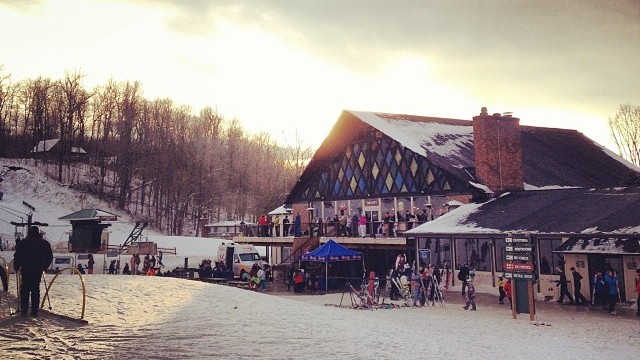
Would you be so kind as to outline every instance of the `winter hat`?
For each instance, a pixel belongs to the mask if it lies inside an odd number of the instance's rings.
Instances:
[[[39,228],[36,226],[31,226],[28,231],[28,236],[36,236],[40,234]]]

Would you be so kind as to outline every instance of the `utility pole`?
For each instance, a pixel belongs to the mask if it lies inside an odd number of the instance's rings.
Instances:
[[[21,223],[15,222],[9,222],[13,225],[17,227],[27,227],[27,232],[30,226],[47,226],[49,224],[36,221],[33,221],[33,217],[32,213],[29,213],[27,217],[27,222],[19,222]]]

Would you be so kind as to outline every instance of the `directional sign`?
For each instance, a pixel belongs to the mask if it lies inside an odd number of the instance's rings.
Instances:
[[[533,263],[518,263],[508,262],[503,265],[506,271],[526,272],[530,272],[534,270],[534,266]]]
[[[524,244],[529,244],[529,239],[525,238],[512,238],[509,237],[505,238],[506,243],[513,244],[511,243]]]
[[[515,246],[506,246],[505,248],[506,252],[531,252],[533,251],[533,247],[531,246],[527,246],[517,245]]]
[[[533,280],[535,277],[535,275],[531,273],[510,273],[508,272],[504,274],[507,279],[514,279]]]
[[[533,256],[532,254],[528,254],[522,253],[524,254],[506,254],[505,256],[507,261],[524,261],[529,262],[533,260]]]

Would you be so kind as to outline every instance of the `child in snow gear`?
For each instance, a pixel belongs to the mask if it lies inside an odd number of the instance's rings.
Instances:
[[[499,304],[504,304],[504,299],[506,295],[506,293],[504,289],[505,281],[503,277],[499,277],[498,285],[499,295]]]
[[[463,307],[466,311],[470,306],[472,311],[476,311],[476,306],[475,302],[476,296],[475,288],[473,284],[473,281],[470,281],[467,285],[467,300],[466,305]]]
[[[468,279],[470,272],[468,265],[469,264],[465,264],[461,266],[458,274],[458,278],[462,283],[462,290],[461,295],[464,296],[465,294],[465,290],[467,286],[468,282]]]
[[[504,284],[504,288],[505,294],[509,300],[510,304],[510,308],[512,308],[512,284],[511,279],[508,279],[506,283]]]

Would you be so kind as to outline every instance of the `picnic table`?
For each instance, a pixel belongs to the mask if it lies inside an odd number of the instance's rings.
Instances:
[[[233,280],[225,282],[229,285],[241,288],[249,289],[251,284],[251,282],[250,281],[234,280]]]
[[[231,280],[232,279],[224,278],[211,277],[209,278],[204,278],[203,281],[216,284],[223,284]]]

